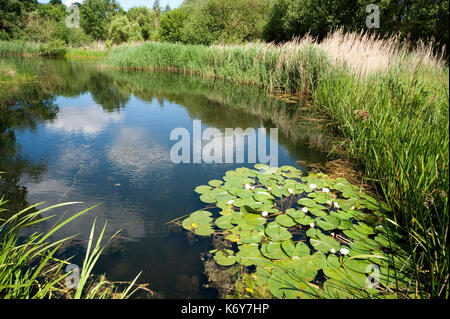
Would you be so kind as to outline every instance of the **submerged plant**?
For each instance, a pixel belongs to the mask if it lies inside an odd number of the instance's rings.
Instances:
[[[229,249],[216,249],[211,252],[216,263],[222,266],[240,265],[247,268],[239,287],[251,295],[257,289],[266,289],[276,298],[369,298],[400,297],[408,292],[408,281],[403,272],[409,267],[404,251],[396,243],[400,238],[382,217],[387,210],[386,206],[367,194],[361,187],[353,185],[343,178],[330,179],[326,174],[312,174],[304,177],[301,171],[292,166],[270,167],[263,164],[256,164],[254,169],[240,168],[226,172],[223,180],[211,180],[208,185],[198,186],[195,190],[200,196],[201,202],[211,205],[202,210],[194,212],[181,223],[183,227],[200,236],[220,235],[233,244]]]

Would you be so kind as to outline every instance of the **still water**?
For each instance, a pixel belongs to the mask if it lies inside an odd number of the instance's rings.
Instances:
[[[0,193],[10,200],[7,207],[16,211],[29,205],[46,201],[45,205],[75,201],[84,203],[53,211],[56,217],[41,227],[49,227],[63,214],[70,215],[101,202],[101,205],[59,231],[56,239],[79,234],[65,249],[64,253],[75,256],[73,262],[81,264],[87,240],[94,218],[99,228],[107,221],[107,237],[121,229],[120,233],[101,257],[95,269],[95,273],[106,273],[109,280],[131,280],[142,271],[139,282],[146,283],[163,298],[215,298],[215,290],[203,288],[206,281],[200,255],[212,247],[210,238],[194,238],[180,228],[166,225],[169,221],[204,207],[193,189],[213,179],[220,179],[227,171],[241,166],[252,167],[253,163],[232,164],[206,163],[172,163],[169,151],[177,141],[170,139],[171,131],[177,128],[186,128],[192,135],[193,121],[200,120],[203,128],[214,127],[224,132],[226,128],[267,128],[278,128],[278,165],[294,165],[303,169],[295,161],[320,162],[325,161],[326,137],[320,129],[302,120],[309,112],[306,106],[296,103],[287,103],[269,96],[261,89],[168,73],[129,72],[110,69],[92,63],[26,59],[8,61],[18,68],[36,76],[34,83],[0,89],[0,171],[7,172],[0,181]]]

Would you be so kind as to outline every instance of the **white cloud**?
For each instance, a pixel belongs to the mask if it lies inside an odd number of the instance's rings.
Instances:
[[[122,121],[125,115],[122,113],[112,112],[105,112],[98,104],[91,107],[65,107],[60,110],[56,119],[51,123],[47,124],[48,128],[53,130],[62,131],[69,133],[80,133],[86,135],[96,135],[102,131],[111,122],[118,122]]]
[[[147,182],[152,178],[158,179],[159,181],[166,180],[172,175],[173,164],[170,158],[170,154],[168,148],[151,139],[143,128],[121,128],[116,139],[106,151],[107,158],[121,171],[130,177],[130,180],[135,183]]]

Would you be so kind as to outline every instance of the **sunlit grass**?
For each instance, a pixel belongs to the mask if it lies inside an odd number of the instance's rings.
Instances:
[[[29,207],[17,213],[12,214],[1,207],[7,202],[2,198],[0,202],[0,299],[26,299],[71,298],[77,299],[86,298],[127,298],[139,288],[134,288],[137,277],[122,291],[106,280],[105,276],[100,276],[94,281],[92,277],[92,271],[94,266],[107,244],[102,245],[106,224],[96,239],[94,237],[95,221],[92,228],[88,242],[88,249],[80,273],[78,285],[73,289],[66,286],[66,280],[73,272],[65,272],[66,266],[70,264],[70,259],[62,260],[56,256],[60,247],[74,236],[55,241],[48,239],[60,229],[75,219],[81,216],[95,207],[88,208],[64,220],[56,222],[48,231],[41,233],[34,232],[30,235],[24,236],[22,232],[50,219],[55,216],[42,217],[43,213],[65,206],[77,203],[64,203],[37,210],[38,204]]]

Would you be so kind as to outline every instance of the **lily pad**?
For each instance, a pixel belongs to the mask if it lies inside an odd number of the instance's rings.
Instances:
[[[270,222],[267,226],[265,230],[266,235],[271,238],[272,241],[283,241],[291,238],[292,234],[284,227],[275,222]]]
[[[310,248],[304,243],[299,241],[296,245],[292,240],[286,240],[281,243],[282,248],[285,253],[291,258],[296,257],[301,257],[310,255]]]
[[[340,219],[336,217],[330,215],[319,218],[316,222],[318,224],[317,225],[324,230],[328,231],[332,230],[337,229],[340,224]]]
[[[277,242],[270,242],[261,246],[261,253],[266,257],[270,259],[274,259],[274,260],[278,259],[289,258],[288,257],[284,252],[281,247],[281,243]]]
[[[220,251],[216,252],[213,258],[219,265],[225,266],[229,266],[233,265],[236,261],[236,256],[233,255],[233,251],[231,250],[226,249],[225,251]]]
[[[340,250],[340,246],[339,242],[332,238],[323,234],[318,234],[315,238],[311,238],[310,240],[310,244],[317,250],[323,252],[329,252],[333,250],[336,252]]]
[[[281,214],[276,217],[275,221],[282,226],[287,227],[291,227],[295,225],[296,225],[296,223],[292,218],[285,214]]]
[[[316,206],[316,202],[314,200],[305,197],[298,200],[298,204],[304,206],[308,208],[311,208]]]
[[[199,194],[204,194],[208,193],[212,190],[211,186],[203,185],[196,187],[194,191]]]

